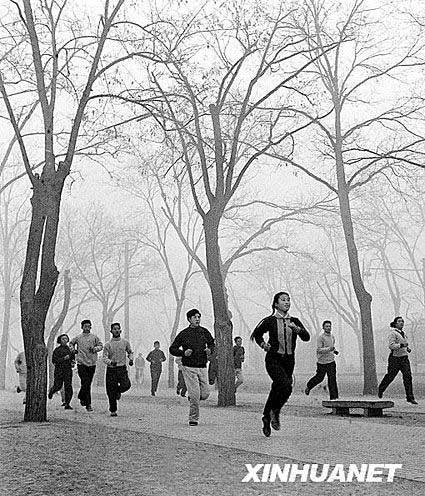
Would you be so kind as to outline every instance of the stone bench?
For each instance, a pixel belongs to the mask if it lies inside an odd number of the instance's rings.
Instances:
[[[382,417],[383,413],[383,409],[394,407],[394,402],[390,401],[376,400],[324,400],[321,405],[327,408],[332,408],[332,412],[338,415],[349,415],[351,409],[363,409],[365,417]]]

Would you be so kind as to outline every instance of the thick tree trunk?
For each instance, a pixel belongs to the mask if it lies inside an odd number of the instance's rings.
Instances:
[[[3,328],[1,340],[0,357],[0,389],[5,389],[6,385],[7,354],[9,343],[10,321],[11,306],[12,300],[12,296],[9,290],[5,287],[5,293],[3,301],[4,306],[3,315]]]
[[[360,311],[362,330],[363,358],[363,367],[364,381],[363,394],[376,394],[377,390],[377,378],[371,307],[372,297],[366,290],[363,283],[355,238],[349,198],[349,190],[346,181],[342,151],[342,147],[340,113],[336,105],[336,143],[335,147],[337,180],[338,184],[338,193],[340,212],[348,256],[352,281]]]
[[[29,231],[26,256],[20,292],[21,312],[21,321],[27,367],[27,388],[24,421],[42,422],[47,420],[46,403],[47,381],[47,349],[44,341],[45,323],[47,314],[58,278],[58,272],[54,261],[59,217],[61,194],[65,177],[53,171],[50,176],[37,176],[33,187],[31,224]]]
[[[218,237],[218,229],[220,216],[211,211],[204,217],[204,226],[208,277],[213,303],[215,339],[217,348],[218,364],[218,406],[230,406],[236,404],[235,393],[235,377],[233,357],[233,349],[232,334],[233,328],[228,308],[228,304],[225,286],[222,273],[222,265]]]

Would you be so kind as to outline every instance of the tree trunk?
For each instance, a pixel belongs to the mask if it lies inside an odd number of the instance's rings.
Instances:
[[[220,216],[212,210],[204,217],[204,225],[206,252],[206,256],[208,276],[212,299],[214,315],[214,327],[218,361],[218,406],[230,406],[236,404],[235,393],[235,377],[233,357],[233,349],[232,334],[233,328],[228,308],[228,304],[225,285],[222,273],[222,265],[218,237],[218,229]]]
[[[352,281],[360,311],[362,330],[363,360],[363,369],[364,379],[363,394],[376,394],[377,390],[377,378],[371,307],[372,297],[366,290],[363,283],[355,238],[349,198],[349,190],[346,181],[342,151],[342,145],[340,115],[340,110],[336,104],[335,108],[336,118],[336,142],[335,147],[336,169],[338,185],[338,194],[341,218],[347,250]]]
[[[47,381],[47,349],[44,341],[45,323],[47,314],[54,292],[58,277],[58,272],[54,261],[58,227],[61,196],[65,176],[53,170],[49,175],[36,175],[33,185],[33,195],[31,199],[32,213],[24,268],[20,291],[21,315],[21,321],[27,367],[27,388],[24,421],[42,422],[47,420],[46,403]]]
[[[178,300],[177,303],[171,334],[170,335],[170,345],[174,340],[177,333],[178,328],[180,320],[181,312],[183,305],[184,300],[184,296]],[[170,354],[168,364],[168,388],[175,388],[174,360],[173,357]]]
[[[0,357],[0,389],[4,390],[6,386],[7,353],[9,344],[10,320],[11,307],[12,299],[12,295],[7,287],[5,287],[5,292],[3,302],[4,302],[3,319],[3,328],[1,340]]]

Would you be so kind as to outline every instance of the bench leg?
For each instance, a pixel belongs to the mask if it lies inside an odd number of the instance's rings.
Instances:
[[[380,408],[365,408],[364,411],[364,415],[367,417],[382,417],[383,415],[383,410]]]
[[[335,407],[333,408],[332,409],[333,413],[337,415],[349,415],[349,408],[347,407]]]

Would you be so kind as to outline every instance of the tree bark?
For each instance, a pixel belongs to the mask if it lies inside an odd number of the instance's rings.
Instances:
[[[358,252],[355,240],[353,224],[350,205],[349,190],[346,180],[342,150],[340,111],[338,104],[335,104],[336,134],[335,147],[336,171],[338,186],[338,195],[340,212],[353,286],[359,306],[361,319],[363,352],[363,371],[364,377],[363,394],[376,394],[377,390],[377,383],[376,366],[374,342],[371,307],[372,297],[369,292],[365,289],[362,278],[359,261]]]
[[[225,285],[222,270],[222,265],[218,237],[218,231],[220,215],[212,209],[205,215],[204,224],[207,269],[215,319],[214,323],[215,339],[217,349],[218,365],[218,406],[230,406],[236,404],[235,393],[235,377],[233,357],[233,348],[232,337],[233,327],[228,308],[228,303]]]
[[[61,197],[65,176],[59,172],[53,171],[46,175],[36,176],[33,185],[33,195],[31,199],[32,211],[24,268],[20,291],[21,315],[21,321],[27,367],[27,391],[24,421],[42,422],[47,420],[46,403],[47,381],[47,350],[44,339],[46,317],[58,279],[58,271],[54,261],[58,227]]]
[[[170,344],[173,342],[176,336],[180,320],[181,313],[183,305],[184,300],[184,296],[178,300],[177,303],[171,334],[170,335]],[[168,388],[175,388],[174,359],[170,354],[168,364]]]

